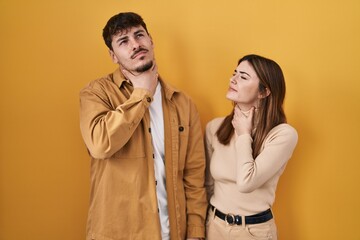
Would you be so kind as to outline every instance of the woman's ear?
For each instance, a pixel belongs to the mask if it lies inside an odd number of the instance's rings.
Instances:
[[[271,91],[267,88],[265,88],[265,96],[263,97],[268,97],[271,93]]]
[[[265,88],[264,91],[260,92],[259,94],[259,98],[264,98],[268,97],[271,93],[271,91],[267,88]]]

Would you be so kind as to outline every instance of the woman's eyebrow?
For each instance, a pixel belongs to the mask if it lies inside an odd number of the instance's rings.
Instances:
[[[240,72],[241,74],[245,74],[249,76],[250,77],[251,77],[248,73],[241,71]]]

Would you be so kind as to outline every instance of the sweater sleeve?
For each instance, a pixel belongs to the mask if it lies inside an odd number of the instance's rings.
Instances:
[[[211,174],[210,169],[210,161],[214,150],[212,144],[212,139],[214,135],[211,130],[211,122],[209,122],[206,127],[205,134],[205,139],[204,141],[205,145],[206,165],[205,184],[207,194],[207,198],[208,202],[209,202],[212,195],[213,195],[214,189],[214,180]]]
[[[152,99],[150,96],[148,91],[143,89],[135,89],[131,94],[129,99],[115,108],[112,107],[108,94],[99,84],[95,86],[87,87],[80,92],[80,128],[85,143],[91,155],[95,158],[102,159],[110,157],[125,145],[132,135],[140,122],[149,106]]]
[[[287,162],[291,157],[297,143],[298,136],[296,130],[289,125],[283,124],[272,129],[267,136],[263,145],[263,149],[259,155],[254,159],[252,155],[252,139],[250,135],[246,134],[238,136],[235,143],[236,144],[237,168],[237,185],[240,192],[248,193],[253,191],[262,185],[279,171]]]

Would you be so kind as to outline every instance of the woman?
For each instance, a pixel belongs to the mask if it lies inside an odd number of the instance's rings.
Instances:
[[[282,71],[278,64],[272,60],[256,55],[247,55],[240,59],[237,67],[231,79],[226,97],[234,103],[234,108],[228,116],[214,119],[207,124],[205,139],[207,159],[207,174],[206,185],[210,205],[207,222],[207,240],[232,239],[277,239],[277,232],[271,208],[275,198],[275,191],[279,178],[292,154],[297,142],[297,131],[287,123],[283,108],[283,103],[285,95],[285,83]]]

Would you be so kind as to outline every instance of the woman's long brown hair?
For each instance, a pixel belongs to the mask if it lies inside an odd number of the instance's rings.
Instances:
[[[253,54],[245,56],[238,61],[238,65],[243,61],[248,61],[255,71],[259,79],[259,91],[264,92],[266,88],[270,91],[270,94],[266,97],[260,100],[257,112],[256,121],[254,124],[255,130],[253,133],[253,142],[252,146],[254,159],[259,155],[262,143],[271,129],[282,123],[286,123],[286,117],[283,108],[283,103],[285,96],[286,88],[283,73],[279,65],[275,61]],[[228,145],[234,133],[234,129],[232,125],[232,121],[234,113],[234,109],[230,114],[226,116],[216,133],[216,135],[220,143],[224,145]]]

